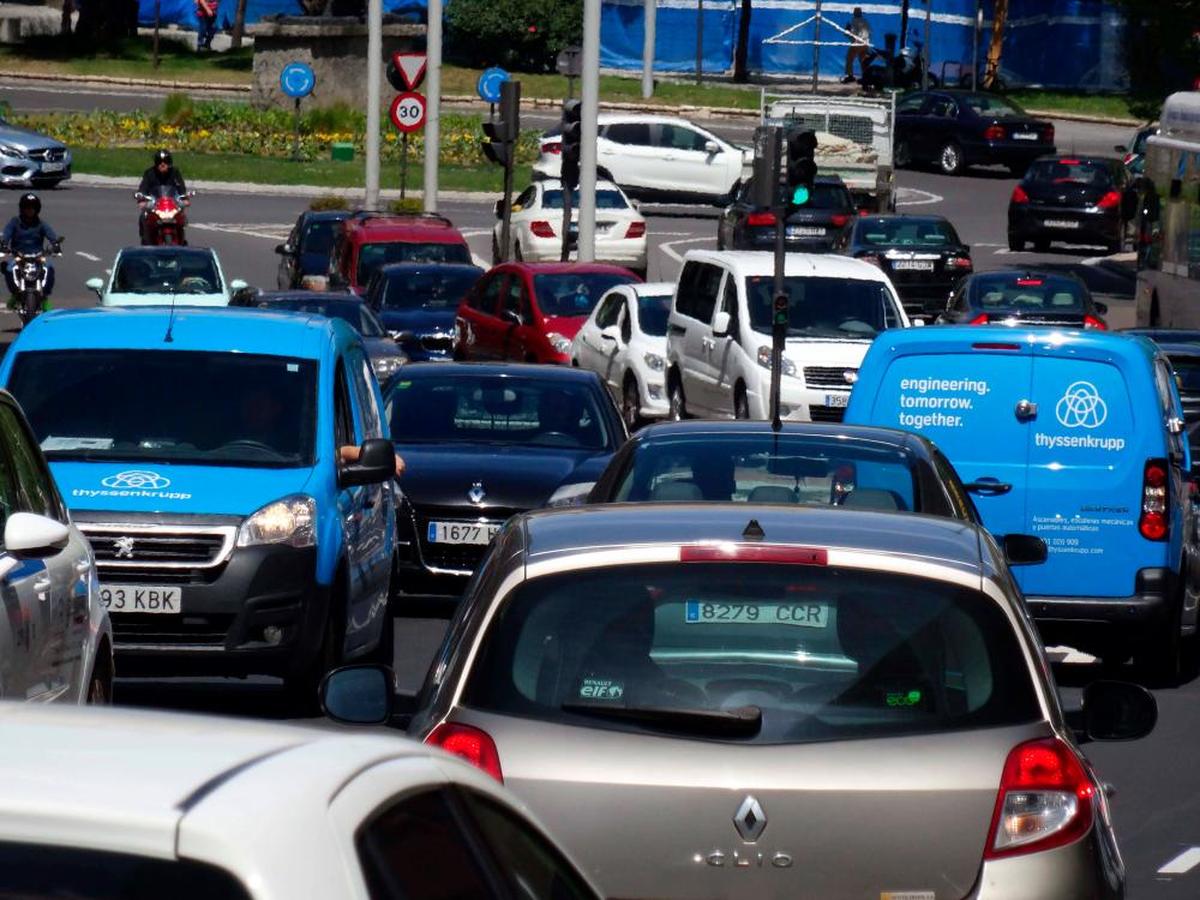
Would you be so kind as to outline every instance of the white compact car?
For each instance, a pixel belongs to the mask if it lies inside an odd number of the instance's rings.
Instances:
[[[174,900],[364,900],[368,898],[515,897],[597,898],[596,890],[497,781],[450,755],[402,738],[211,717],[110,709],[85,710],[5,705],[0,708],[0,765],[5,773],[5,789],[0,797],[0,897],[167,898]]]
[[[15,399],[5,391],[0,391],[0,525],[4,545],[0,549],[0,590],[7,615],[0,617],[0,697],[7,700],[56,701],[71,703],[107,703],[112,699],[113,643],[111,623],[102,599],[93,552],[84,535],[73,525],[43,455]],[[55,437],[46,439],[47,449],[53,449]]]
[[[536,262],[557,262],[561,260],[563,217],[563,192],[559,180],[543,180],[530,185],[513,202],[510,226],[511,258],[519,261]],[[595,261],[624,266],[644,277],[647,265],[646,221],[622,191],[612,182],[598,181],[596,192]],[[576,189],[572,204],[570,234],[572,247],[577,236],[579,216],[579,193]],[[500,262],[501,221],[493,227],[492,243],[493,263]],[[496,205],[497,219],[502,212],[501,201]],[[571,248],[570,259],[578,257]]]
[[[97,294],[102,306],[163,305],[211,306],[227,306],[233,293],[247,287],[246,282],[239,279],[226,282],[217,254],[212,249],[175,246],[132,246],[118,251],[108,280],[97,277],[88,280],[85,285]]]
[[[686,253],[675,291],[667,337],[667,392],[671,418],[699,417],[767,419],[770,414],[774,262],[772,252],[693,251]],[[780,415],[786,420],[841,422],[857,370],[874,336],[886,329],[911,325],[888,277],[871,264],[842,256],[789,253],[786,258],[785,281],[789,318],[780,391]]]
[[[628,428],[632,431],[645,420],[664,417],[668,411],[664,382],[667,326],[674,286],[668,282],[617,286],[603,296],[572,342],[572,360],[574,365],[596,372],[607,385],[618,403]]]
[[[753,162],[753,149],[734,145],[686,119],[666,116],[605,114],[598,117],[597,163],[598,177],[612,180],[631,196],[645,199],[704,202],[724,205],[732,201],[737,185],[749,176]],[[533,178],[559,178],[561,173],[561,133],[552,130],[543,136],[539,157],[533,167]]]

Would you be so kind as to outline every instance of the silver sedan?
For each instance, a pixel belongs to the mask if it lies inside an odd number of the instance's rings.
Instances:
[[[21,128],[7,121],[0,114],[0,186],[10,187],[51,186],[70,178],[72,159],[70,151],[65,145],[54,139],[30,130]]]

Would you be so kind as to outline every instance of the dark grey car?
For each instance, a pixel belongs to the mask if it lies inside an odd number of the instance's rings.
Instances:
[[[720,897],[1115,898],[1123,894],[1124,873],[1102,785],[1076,746],[1081,737],[1132,737],[1149,732],[1157,711],[1145,689],[1109,681],[1086,688],[1084,712],[1064,716],[1037,635],[995,542],[971,523],[934,516],[740,504],[615,504],[523,515],[509,522],[469,588],[424,690],[410,734],[466,757],[501,779],[536,812],[610,897]]]

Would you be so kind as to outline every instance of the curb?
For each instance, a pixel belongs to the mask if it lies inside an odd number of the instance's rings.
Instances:
[[[189,188],[213,193],[276,196],[296,196],[310,198],[333,194],[344,197],[351,202],[365,197],[364,189],[358,187],[344,188],[307,185],[275,185],[239,182],[195,181],[188,180]],[[83,173],[73,175],[64,185],[136,190],[141,178],[108,176]],[[470,202],[481,201],[493,201],[496,195],[486,192],[438,191],[439,200]],[[399,189],[380,190],[380,197],[387,200],[400,199]],[[420,198],[424,193],[418,189],[406,191],[408,197]]]
[[[66,83],[149,88],[162,88],[227,93],[251,93],[251,85],[226,85],[201,82],[143,79],[114,76],[84,75],[72,75],[57,73],[40,74],[7,70],[0,70],[0,78],[5,80],[46,81]]]

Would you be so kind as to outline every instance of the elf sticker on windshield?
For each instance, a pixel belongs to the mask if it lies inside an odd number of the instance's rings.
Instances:
[[[990,386],[986,380],[975,378],[922,378],[902,378],[899,383],[900,392],[898,400],[899,409],[898,420],[900,426],[918,431],[928,427],[960,428],[965,426],[964,414],[974,410],[976,400],[986,396],[990,391]]]
[[[584,678],[579,691],[579,698],[597,700],[620,700],[624,696],[623,684],[610,679],[592,678]]]
[[[1048,434],[1040,431],[1034,434],[1035,446],[1048,449],[1079,448],[1118,452],[1126,446],[1125,439],[1117,437],[1102,437],[1087,433],[1102,426],[1107,420],[1109,415],[1108,405],[1093,383],[1085,381],[1075,381],[1068,385],[1062,397],[1057,401],[1054,411],[1056,420],[1062,427],[1076,433],[1070,434]]]

